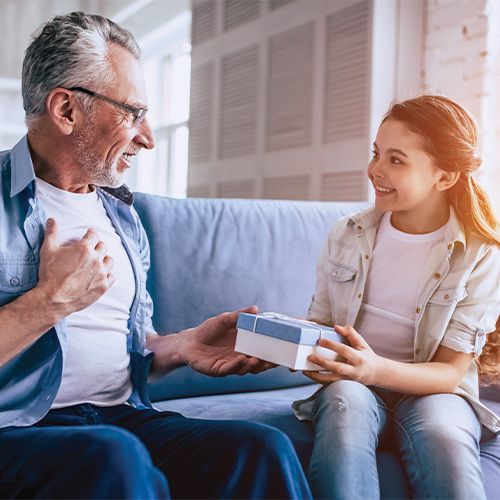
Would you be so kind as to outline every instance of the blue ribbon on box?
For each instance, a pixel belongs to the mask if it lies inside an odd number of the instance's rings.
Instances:
[[[249,331],[269,336],[294,343],[299,344],[312,346],[317,344],[319,339],[324,338],[335,341],[345,343],[344,337],[337,333],[333,328],[324,326],[305,320],[300,320],[276,313],[265,313],[258,315],[244,313],[240,313],[238,317],[237,327]]]

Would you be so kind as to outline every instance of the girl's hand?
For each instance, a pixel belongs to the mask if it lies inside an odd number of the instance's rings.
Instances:
[[[377,385],[383,359],[374,352],[360,334],[351,326],[341,326],[335,325],[335,330],[346,338],[350,345],[324,339],[319,340],[319,346],[336,351],[341,357],[345,359],[345,362],[333,361],[318,355],[309,355],[308,360],[322,368],[322,372],[312,371],[303,371],[304,375],[321,384],[328,384],[335,381],[344,379],[357,381],[365,385]],[[330,372],[325,374],[323,371]]]

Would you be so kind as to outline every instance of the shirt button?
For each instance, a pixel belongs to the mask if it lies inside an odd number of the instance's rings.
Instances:
[[[362,295],[360,292],[358,295],[358,298],[361,298],[362,296]]]
[[[130,236],[132,233],[132,231],[130,227],[126,227],[125,229],[125,233]]]
[[[357,225],[357,229],[360,230],[362,230],[363,229],[361,225]]]
[[[419,314],[421,310],[420,307],[417,307],[416,309],[416,313]]]
[[[417,355],[420,354],[420,350],[418,347],[415,351],[416,356]]]
[[[20,282],[19,278],[15,277],[12,277],[10,280],[11,287],[12,286],[18,286]]]
[[[437,272],[434,274],[434,278],[437,279],[439,279],[441,276],[441,274]]]
[[[445,294],[443,298],[446,300],[448,300],[450,298],[449,294]]]
[[[368,254],[364,254],[366,255],[364,256],[367,261],[369,259],[369,255]]]

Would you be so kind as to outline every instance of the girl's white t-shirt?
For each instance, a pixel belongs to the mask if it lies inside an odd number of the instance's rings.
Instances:
[[[410,234],[402,232],[393,227],[391,223],[391,212],[386,212],[381,219],[377,233],[370,267],[368,272],[363,301],[354,326],[377,354],[390,359],[405,362],[414,362],[415,323],[418,295],[429,278],[421,270],[429,268],[428,260],[434,247],[444,240],[445,226],[431,233],[423,234]]]
[[[37,195],[41,201],[46,215],[55,219],[58,225],[59,245],[81,239],[89,228],[94,229],[107,248],[107,252],[114,260],[113,274],[115,281],[108,291],[95,302],[83,310],[71,314],[66,318],[67,350],[63,359],[62,381],[52,409],[84,403],[91,403],[100,406],[109,406],[124,403],[131,394],[130,367],[130,359],[127,349],[128,324],[130,309],[135,294],[135,283],[133,271],[129,258],[120,238],[110,220],[101,200],[95,190],[89,193],[73,193],[59,189],[38,178],[36,178]]]

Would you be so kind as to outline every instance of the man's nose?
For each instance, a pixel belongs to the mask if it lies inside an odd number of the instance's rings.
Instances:
[[[154,134],[147,118],[145,118],[140,124],[137,128],[137,133],[134,138],[134,142],[147,149],[152,149],[155,147]]]

